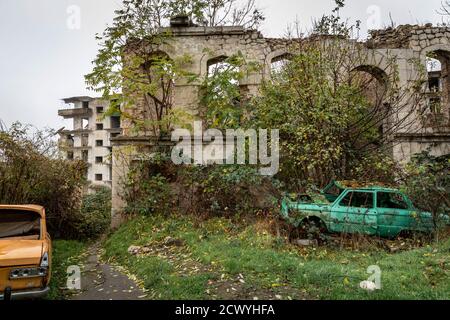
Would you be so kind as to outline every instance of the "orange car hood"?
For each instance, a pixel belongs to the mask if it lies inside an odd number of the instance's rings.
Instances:
[[[0,267],[21,266],[35,265],[39,265],[43,252],[44,241],[38,240],[0,240]]]

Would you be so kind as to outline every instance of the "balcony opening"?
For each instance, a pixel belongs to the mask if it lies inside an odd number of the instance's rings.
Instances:
[[[111,116],[111,128],[114,129],[119,129],[121,125],[121,120],[120,116]]]
[[[87,150],[83,150],[82,153],[82,159],[84,162],[88,162],[89,160],[89,151]]]
[[[82,147],[88,147],[89,145],[89,135],[83,134],[81,138],[81,141]]]
[[[89,119],[83,118],[82,121],[82,129],[84,130],[88,130],[89,128]]]
[[[74,147],[75,140],[74,139],[74,135],[66,135],[65,147],[70,148]]]

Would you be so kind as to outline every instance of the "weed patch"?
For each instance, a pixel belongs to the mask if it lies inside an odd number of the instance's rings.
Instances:
[[[105,245],[105,257],[126,267],[144,282],[146,288],[155,299],[361,299],[450,299],[449,260],[450,240],[434,245],[393,253],[377,246],[354,249],[336,246],[303,248],[289,244],[254,226],[235,225],[230,219],[216,218],[200,222],[194,218],[174,216],[169,219],[155,216],[151,217],[140,217],[126,224],[108,239]],[[369,293],[359,288],[359,283],[368,279],[367,268],[374,264],[381,268],[382,289]],[[150,250],[145,254],[136,256],[128,253],[128,247],[133,246],[147,246]],[[160,246],[167,238],[178,239],[182,246]]]

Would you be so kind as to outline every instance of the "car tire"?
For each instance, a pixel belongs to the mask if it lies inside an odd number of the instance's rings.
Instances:
[[[296,228],[295,233],[298,239],[318,240],[320,242],[325,242],[326,238],[327,229],[325,223],[319,219],[311,218],[307,218],[301,222],[298,228]]]

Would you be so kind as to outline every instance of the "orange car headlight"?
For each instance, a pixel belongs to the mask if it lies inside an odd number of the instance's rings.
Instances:
[[[49,256],[47,252],[45,252],[41,259],[40,267],[47,268],[49,267]]]

